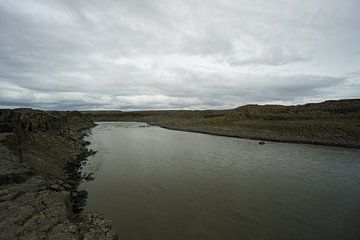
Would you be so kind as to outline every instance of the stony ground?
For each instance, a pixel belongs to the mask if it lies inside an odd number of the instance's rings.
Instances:
[[[80,194],[76,189],[79,180],[76,171],[80,164],[79,157],[85,149],[80,132],[75,130],[81,128],[72,126],[66,130],[56,123],[57,129],[53,125],[52,115],[48,120],[48,114],[37,112],[38,121],[32,123],[31,129],[25,130],[28,122],[18,119],[19,116],[24,118],[24,112],[20,110],[20,115],[11,113],[7,118],[0,114],[0,118],[3,128],[0,138],[0,240],[16,239],[116,239],[116,235],[111,226],[111,221],[95,213],[83,214],[76,214],[76,200]],[[46,129],[41,130],[33,124],[42,124],[44,117],[48,121]],[[57,141],[61,141],[59,145],[47,146]],[[15,115],[16,121],[11,120]],[[32,112],[27,110],[27,114]]]

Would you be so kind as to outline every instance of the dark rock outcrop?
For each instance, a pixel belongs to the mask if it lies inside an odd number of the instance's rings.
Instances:
[[[86,129],[90,128],[95,125],[91,120],[79,112],[47,112],[29,109],[17,109],[13,110],[5,109],[0,111],[0,239],[116,239],[115,233],[111,228],[111,222],[97,214],[77,214],[78,210],[77,204],[84,196],[77,193],[76,189],[81,177],[78,169],[85,157],[90,154],[86,147],[87,143],[83,140]]]

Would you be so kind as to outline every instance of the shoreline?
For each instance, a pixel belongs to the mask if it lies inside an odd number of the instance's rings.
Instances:
[[[234,135],[223,133],[217,133],[209,132],[201,130],[187,129],[172,127],[164,126],[160,124],[157,124],[147,123],[153,126],[157,126],[166,129],[175,131],[179,131],[197,133],[206,134],[210,135],[226,137],[244,139],[248,140],[261,141],[272,142],[283,143],[304,144],[322,146],[347,148],[360,149],[360,145],[346,144],[332,143],[328,143],[306,140],[284,140],[273,138],[268,138],[256,137],[246,136]]]
[[[82,213],[81,210],[87,195],[86,191],[79,191],[78,186],[83,179],[79,170],[89,155],[94,152],[87,148],[88,142],[84,141],[84,137],[95,124],[80,112],[47,112],[29,109],[17,109],[13,110],[0,110],[0,198],[0,239],[87,239],[91,240],[100,239],[118,239],[111,225],[111,221],[96,213]]]
[[[126,112],[113,110],[83,111],[83,113],[91,118],[95,121],[127,121],[144,122],[162,127],[167,129],[201,133],[223,136],[266,141],[309,144],[353,148],[360,149],[360,99],[346,99],[344,100],[331,100],[319,103],[312,103],[301,105],[288,106],[280,105],[247,105],[238,107],[233,109],[219,110],[163,110],[141,111],[132,111]]]
[[[247,140],[262,141],[269,142],[284,143],[301,144],[305,144],[318,146],[337,147],[345,148],[360,149],[360,145],[349,144],[329,143],[317,141],[305,140],[298,140],[280,139],[272,138],[245,136],[223,133],[217,133],[209,131],[184,128],[173,127],[152,122],[140,121],[115,120],[108,121],[103,120],[99,121],[96,122],[132,122],[145,123],[151,126],[156,126],[165,129],[175,131],[176,131],[205,134],[209,135],[226,137],[233,138],[237,138]]]

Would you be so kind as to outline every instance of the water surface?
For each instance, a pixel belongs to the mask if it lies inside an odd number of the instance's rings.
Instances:
[[[91,142],[90,148],[98,151],[96,155],[90,157],[88,165],[84,167],[83,173],[93,172],[94,180],[82,184],[79,188],[88,190],[89,194],[85,211],[96,211],[113,220],[113,225],[121,239],[148,239],[161,240],[184,239],[188,240],[219,239],[229,240],[250,239],[360,239],[360,150],[300,144],[276,143],[267,142],[264,146],[256,141],[168,130],[139,123],[99,123],[87,140]]]

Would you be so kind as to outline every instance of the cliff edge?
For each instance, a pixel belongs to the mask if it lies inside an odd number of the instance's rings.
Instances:
[[[95,125],[93,121],[79,112],[75,111],[65,112],[50,112],[28,109],[0,109],[0,239],[116,239],[116,235],[111,226],[111,221],[95,213],[80,214],[80,212],[86,192],[78,192],[77,187],[81,179],[80,173],[78,171],[85,158],[90,154],[86,147],[87,143],[83,139],[87,130]]]

